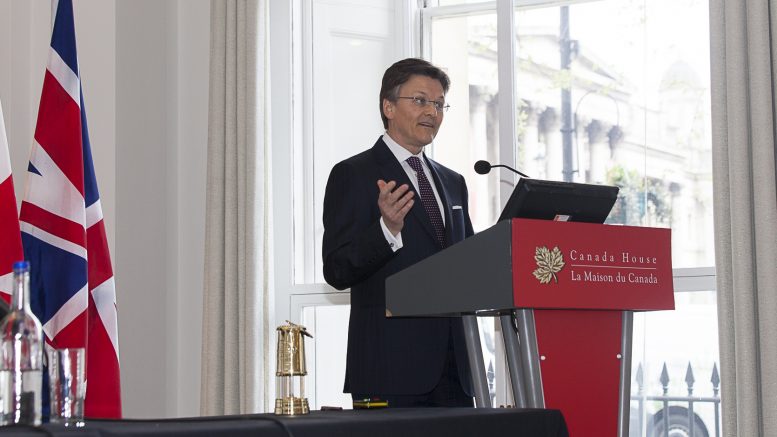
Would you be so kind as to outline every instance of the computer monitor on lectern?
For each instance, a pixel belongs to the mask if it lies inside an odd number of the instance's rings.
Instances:
[[[557,220],[596,223],[604,223],[616,200],[619,188],[614,186],[599,185],[520,178],[515,188],[500,216],[498,221],[514,218],[520,218]]]

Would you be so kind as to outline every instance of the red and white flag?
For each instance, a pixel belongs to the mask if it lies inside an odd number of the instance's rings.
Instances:
[[[77,56],[72,0],[53,0],[52,36],[28,170],[24,197],[20,213],[21,234],[25,257],[31,263],[30,284],[30,302],[32,310],[40,319],[49,342],[56,348],[85,347],[87,356],[87,389],[85,401],[85,416],[92,418],[121,418],[120,376],[116,300],[114,281],[97,184],[93,166]]]
[[[20,236],[18,215],[10,162],[8,145],[2,108],[2,104],[0,102],[0,297],[10,304],[10,297],[12,285],[12,267],[14,262],[23,260],[22,244]]]

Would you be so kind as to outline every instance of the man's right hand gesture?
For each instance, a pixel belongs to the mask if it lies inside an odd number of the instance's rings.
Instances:
[[[395,236],[402,230],[405,216],[412,207],[414,203],[413,197],[415,192],[410,190],[408,185],[404,184],[395,189],[396,185],[396,181],[389,181],[388,183],[381,179],[377,181],[379,191],[378,204],[384,223],[390,232]]]

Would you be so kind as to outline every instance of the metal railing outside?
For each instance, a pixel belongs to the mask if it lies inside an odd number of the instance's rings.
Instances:
[[[687,396],[669,395],[670,376],[664,361],[659,379],[663,392],[659,395],[645,394],[646,387],[642,363],[638,365],[635,377],[637,385],[637,393],[631,397],[632,407],[636,402],[636,412],[632,408],[630,437],[708,437],[712,435],[720,437],[721,428],[720,407],[720,380],[717,364],[713,364],[710,380],[712,387],[712,396],[694,396],[694,385],[696,381],[691,363],[688,364],[684,380]],[[711,404],[714,412],[713,416],[705,422],[700,415],[695,412],[695,407],[700,404]],[[650,414],[646,411],[649,402],[653,403],[658,402],[661,408],[654,413]]]

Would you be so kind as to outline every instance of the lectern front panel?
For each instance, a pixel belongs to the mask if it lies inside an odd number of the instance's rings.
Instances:
[[[674,309],[673,280],[671,258],[671,233],[670,229],[522,219],[514,219],[512,236],[515,306],[520,308],[630,310],[638,311]]]
[[[387,278],[386,283],[386,302],[387,312],[394,316],[449,316],[488,310],[507,310],[513,308],[513,271],[511,244],[511,225],[509,221],[505,221],[443,250],[430,257]]]

